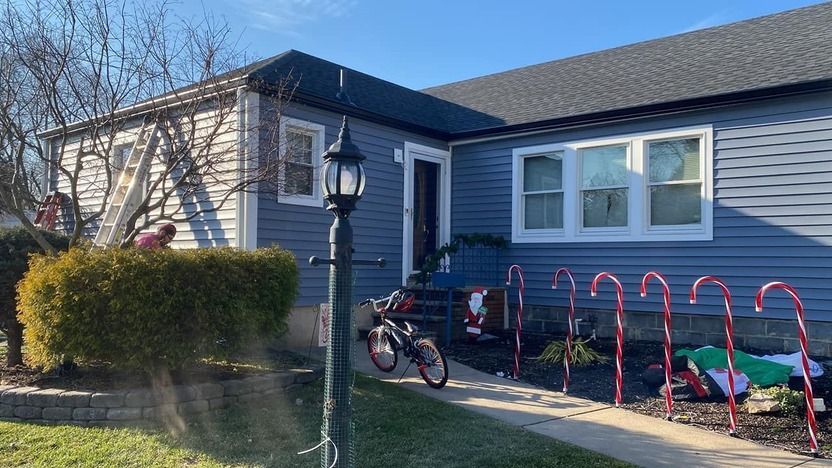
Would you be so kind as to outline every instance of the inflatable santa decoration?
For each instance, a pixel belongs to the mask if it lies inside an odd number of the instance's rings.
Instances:
[[[476,341],[482,333],[482,326],[488,309],[483,304],[483,300],[485,295],[489,292],[481,287],[475,287],[471,294],[468,303],[469,307],[464,321],[470,341]]]

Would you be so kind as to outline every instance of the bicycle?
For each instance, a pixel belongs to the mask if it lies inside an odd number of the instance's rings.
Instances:
[[[370,331],[367,340],[368,352],[374,365],[383,372],[391,372],[396,368],[398,361],[398,351],[401,350],[404,356],[410,359],[410,364],[415,363],[423,380],[432,388],[441,389],[447,382],[448,377],[446,357],[431,339],[422,337],[418,327],[404,320],[404,329],[400,327],[387,316],[389,312],[408,312],[415,301],[414,293],[399,288],[389,296],[381,299],[368,299],[358,304],[362,307],[373,305],[374,309],[380,314],[381,324]]]

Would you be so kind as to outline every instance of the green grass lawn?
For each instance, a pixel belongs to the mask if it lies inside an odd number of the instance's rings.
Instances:
[[[0,466],[96,466],[136,466],[205,467],[230,466],[316,467],[320,464],[319,451],[300,456],[295,453],[318,444],[321,417],[322,383],[318,382],[271,398],[256,406],[237,407],[215,412],[189,423],[184,433],[174,436],[164,429],[85,428],[0,422]],[[355,415],[358,467],[547,467],[628,466],[623,463],[576,447],[558,442],[459,408],[427,398],[392,385],[359,376],[355,385],[353,405]],[[304,400],[299,406],[296,399]]]

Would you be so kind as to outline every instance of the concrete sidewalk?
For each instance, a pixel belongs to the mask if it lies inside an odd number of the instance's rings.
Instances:
[[[440,390],[432,389],[422,381],[415,366],[411,366],[399,385],[423,395],[463,407],[546,436],[614,457],[640,466],[745,467],[811,467],[832,466],[832,461],[814,459],[697,428],[669,422],[591,401],[573,397],[490,375],[450,360],[448,385]],[[396,370],[389,374],[379,371],[371,362],[363,344],[356,345],[355,370],[388,382],[396,382],[408,363],[401,358]]]

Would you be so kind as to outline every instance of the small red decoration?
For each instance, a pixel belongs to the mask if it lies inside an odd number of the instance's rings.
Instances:
[[[476,341],[482,333],[482,326],[488,309],[483,304],[484,297],[488,294],[487,290],[481,287],[476,287],[471,293],[469,298],[468,305],[469,305],[464,322],[467,324],[466,330],[470,341]]]

